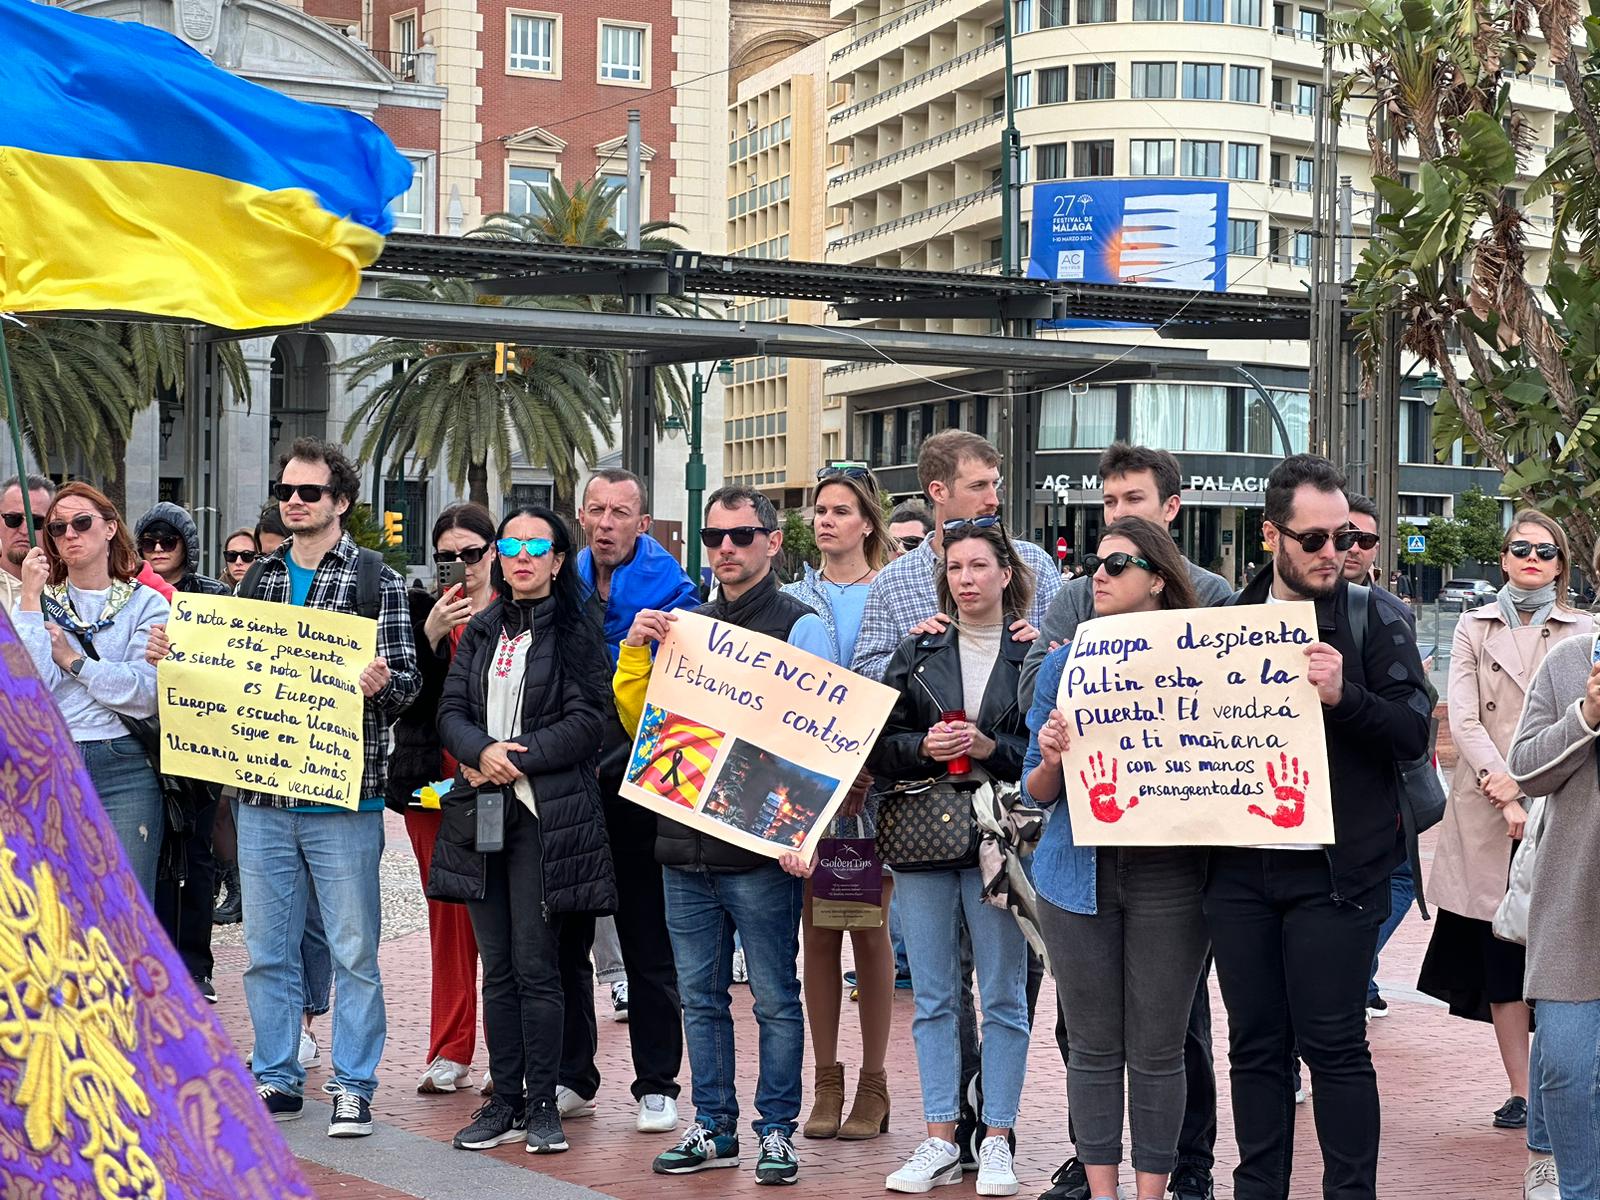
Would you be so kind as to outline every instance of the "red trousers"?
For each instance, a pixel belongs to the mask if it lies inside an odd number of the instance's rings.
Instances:
[[[429,1062],[439,1058],[470,1066],[475,1052],[477,1021],[477,946],[466,904],[427,900],[432,967]],[[424,890],[427,886],[435,841],[442,817],[438,811],[408,807],[403,817],[416,856]]]

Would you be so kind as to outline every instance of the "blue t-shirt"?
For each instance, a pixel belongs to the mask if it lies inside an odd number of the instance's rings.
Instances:
[[[291,584],[291,604],[302,607],[307,601],[315,574],[315,568],[305,568],[298,566],[291,555],[285,557]]]
[[[832,611],[841,664],[847,666],[853,662],[854,649],[863,619],[865,608],[871,585],[866,582],[839,587],[823,580],[820,584],[829,601]]]
[[[833,646],[826,627],[821,618],[814,613],[808,612],[799,618],[791,629],[787,639],[789,644],[831,661],[833,654]]]

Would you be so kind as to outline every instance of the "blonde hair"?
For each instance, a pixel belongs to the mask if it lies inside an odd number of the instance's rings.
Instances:
[[[820,479],[814,488],[811,503],[814,510],[821,493],[828,486],[843,486],[851,491],[858,509],[868,526],[863,543],[863,550],[868,566],[874,570],[880,570],[889,560],[890,535],[875,477],[871,476],[858,477],[840,473]]]

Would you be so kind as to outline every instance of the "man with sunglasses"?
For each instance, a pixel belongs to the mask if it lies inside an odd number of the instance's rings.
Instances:
[[[1213,850],[1204,901],[1230,1032],[1230,1076],[1240,1161],[1234,1176],[1238,1200],[1287,1200],[1292,1172],[1295,1090],[1290,1048],[1296,1046],[1311,1074],[1323,1165],[1323,1195],[1330,1200],[1375,1200],[1379,1143],[1379,1093],[1366,1034],[1366,989],[1380,926],[1390,910],[1390,875],[1403,859],[1397,766],[1425,753],[1432,708],[1415,642],[1396,607],[1377,602],[1366,604],[1366,630],[1356,636],[1343,560],[1357,540],[1341,474],[1324,458],[1301,454],[1285,459],[1268,478],[1264,538],[1273,558],[1231,602],[1242,605],[1313,601],[1320,636],[1297,665],[1275,664],[1305,676],[1321,698],[1336,835],[1333,846],[1295,844]]]
[[[933,518],[924,506],[914,501],[909,501],[896,506],[889,519],[889,530],[892,542],[891,549],[892,557],[897,558],[918,548],[933,531]]]
[[[695,1120],[675,1146],[655,1158],[655,1173],[674,1175],[739,1165],[737,1088],[741,1073],[735,1060],[729,984],[732,974],[730,925],[740,937],[756,1007],[759,1034],[754,1129],[759,1145],[755,1182],[767,1185],[791,1184],[799,1175],[792,1141],[801,1106],[804,1023],[797,970],[803,885],[771,859],[737,847],[661,815],[654,854],[663,867],[666,919],[674,954],[690,1064]],[[772,636],[824,658],[831,658],[834,642],[821,618],[805,604],[780,590],[771,566],[784,541],[776,509],[764,494],[730,485],[711,494],[701,535],[719,586],[717,599],[694,610],[717,621]],[[614,684],[620,719],[628,731],[638,728],[653,664],[652,645],[668,636],[673,615],[650,609],[639,612],[620,648]]]
[[[9,612],[14,609],[21,596],[21,566],[31,548],[41,538],[45,514],[55,494],[54,484],[44,476],[28,475],[26,481],[33,522],[31,539],[23,502],[22,479],[14,476],[0,485],[0,548],[0,607]]]

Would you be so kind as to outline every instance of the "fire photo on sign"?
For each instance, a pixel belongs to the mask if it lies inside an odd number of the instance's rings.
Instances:
[[[635,750],[628,768],[627,779],[653,794],[691,809],[699,808],[706,782],[723,744],[724,732],[653,705],[646,705]]]
[[[704,814],[763,839],[799,847],[839,785],[839,780],[806,768],[766,750],[735,738],[728,751],[727,759],[703,809]]]

